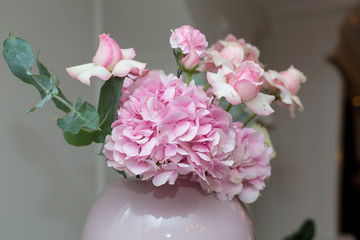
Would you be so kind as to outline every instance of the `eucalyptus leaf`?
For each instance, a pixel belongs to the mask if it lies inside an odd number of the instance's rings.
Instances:
[[[31,70],[35,62],[35,58],[31,47],[29,43],[24,40],[20,38],[14,37],[12,32],[10,32],[10,37],[4,41],[3,48],[3,55],[12,73],[17,77],[26,83],[33,85],[40,93],[42,99],[37,105],[26,112],[31,112],[38,108],[43,107],[46,103],[52,99],[55,103],[56,107],[66,112],[70,112],[74,108],[72,103],[68,100],[65,97],[62,93],[57,87],[59,85],[57,77],[49,72],[45,66],[37,59],[37,64],[39,71],[40,75],[34,75]]]
[[[94,141],[98,143],[104,143],[106,135],[110,134],[112,129],[111,124],[115,121],[117,114],[117,110],[119,106],[119,103],[122,92],[122,87],[124,78],[113,77],[104,83],[101,89],[100,94],[98,109],[98,113],[100,118],[100,124],[101,131],[98,131]]]
[[[32,77],[31,68],[34,64],[34,55],[31,47],[29,43],[24,40],[20,38],[17,38],[13,36],[12,32],[10,32],[10,37],[4,41],[3,46],[3,55],[5,59],[8,64],[11,71],[14,75],[22,80],[27,83],[32,84],[33,79]]]
[[[65,132],[69,132],[73,134],[75,134],[79,133],[80,129],[84,127],[87,128],[94,130],[100,130],[99,125],[98,127],[99,120],[99,116],[97,113],[96,108],[87,102],[82,103],[81,97],[79,97],[76,105],[74,109],[70,112],[63,118],[59,118],[57,121],[57,125]]]
[[[55,96],[59,93],[57,88],[55,87],[51,89],[50,93],[46,95],[46,96],[41,99],[41,100],[37,105],[30,109],[25,112],[28,113],[32,112],[36,110],[36,108],[41,108],[49,101]]]
[[[92,143],[93,139],[94,132],[84,131],[86,130],[81,130],[77,133],[79,134],[73,134],[69,132],[63,132],[63,135],[65,139],[70,145],[79,146],[84,146],[88,145]]]
[[[40,76],[41,75],[45,75],[50,78],[51,76],[50,72],[48,70],[39,60],[39,52],[38,52],[36,61]]]

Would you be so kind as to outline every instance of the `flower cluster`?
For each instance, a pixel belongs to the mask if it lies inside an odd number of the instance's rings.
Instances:
[[[111,132],[105,139],[103,153],[108,160],[108,166],[132,176],[137,176],[144,180],[151,179],[154,185],[173,184],[180,175],[186,175],[198,182],[206,191],[215,193],[218,198],[225,201],[237,196],[245,203],[255,202],[271,173],[270,160],[273,156],[273,149],[267,138],[267,134],[250,125],[254,116],[259,115],[265,116],[274,112],[270,105],[274,101],[279,101],[289,107],[292,115],[296,107],[300,110],[304,109],[297,94],[306,77],[294,67],[279,73],[273,70],[265,71],[259,59],[259,50],[244,40],[228,35],[224,40],[220,40],[209,48],[205,36],[199,31],[187,25],[171,31],[170,44],[174,51],[178,68],[178,75],[167,75],[161,70],[146,70],[145,64],[133,60],[136,52],[132,49],[121,49],[109,35],[100,35],[100,44],[92,63],[82,65],[66,69],[70,75],[89,86],[91,76],[97,76],[103,80],[108,80],[112,76],[123,77],[122,95],[116,113],[116,117],[111,126]],[[231,107],[244,104],[254,113],[245,123],[234,121],[229,111]],[[193,74],[206,72],[207,86],[197,86],[192,78]],[[225,110],[221,107],[225,101],[228,105]],[[182,71],[187,78],[183,82]]]

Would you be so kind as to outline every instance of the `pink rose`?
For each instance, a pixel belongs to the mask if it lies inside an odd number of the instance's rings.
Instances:
[[[201,58],[205,55],[206,49],[208,45],[205,35],[200,32],[199,30],[195,29],[188,25],[185,25],[173,30],[170,38],[170,42],[171,46],[173,49],[180,48],[183,54],[187,54],[193,51]]]
[[[90,81],[91,77],[96,76],[103,80],[108,80],[112,75],[120,77],[124,77],[129,74],[133,76],[138,76],[143,74],[145,69],[146,64],[136,61],[132,60],[136,54],[133,48],[127,49],[120,49],[119,45],[115,41],[115,40],[109,37],[109,34],[103,34],[99,36],[100,40],[98,49],[95,56],[93,58],[91,63],[84,64],[68,68],[66,68],[67,73],[72,77],[78,80],[87,85],[90,85]]]
[[[303,106],[297,94],[301,86],[301,84],[306,82],[306,78],[303,73],[298,70],[292,66],[285,71],[278,72],[270,70],[265,73],[265,81],[264,88],[271,94],[279,94],[282,103],[289,107],[291,116],[294,117],[295,115],[295,108],[297,107],[299,111],[303,111]]]
[[[256,63],[261,66],[261,64],[259,61],[259,50],[255,47],[248,43],[246,43],[244,39],[237,39],[234,35],[229,34],[224,40],[220,40],[209,48],[206,53],[205,59],[200,65],[198,71],[204,71],[217,72],[223,65],[233,70],[239,66],[243,62],[247,60],[252,61]]]
[[[259,92],[263,84],[263,80],[264,70],[257,64],[251,61],[244,61],[233,71],[225,66],[216,73],[207,72],[207,80],[212,87],[214,93],[218,98],[225,97],[228,102],[234,105],[237,105],[243,102],[254,112],[259,115],[269,115],[275,111],[270,107],[270,103],[274,100],[273,96],[260,93]]]

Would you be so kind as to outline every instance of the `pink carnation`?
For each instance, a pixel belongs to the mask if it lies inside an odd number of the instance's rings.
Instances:
[[[231,127],[232,118],[229,113],[211,103],[212,99],[208,97],[201,87],[196,87],[194,81],[188,86],[180,79],[172,75],[166,76],[161,70],[149,72],[147,76],[141,77],[135,82],[127,87],[121,102],[117,120],[112,125],[112,134],[106,138],[106,143],[103,151],[108,160],[108,166],[126,172],[131,175],[142,175],[143,180],[153,178],[154,185],[158,186],[168,182],[172,185],[179,175],[184,175],[192,172],[200,178],[205,180],[207,175],[216,178],[222,178],[225,171],[233,162],[226,159],[235,147],[235,134]]]
[[[231,200],[234,196],[238,195],[241,200],[246,203],[252,203],[258,198],[260,190],[264,189],[265,185],[265,180],[269,178],[271,172],[270,161],[272,152],[272,148],[266,146],[264,136],[261,132],[258,132],[251,128],[242,128],[243,124],[239,122],[234,122],[233,126],[236,133],[236,146],[234,150],[227,160],[235,162],[234,164],[227,169],[223,178],[217,179],[211,176],[207,176],[206,181],[202,179],[198,179],[202,187],[209,192],[216,192],[217,196],[220,200]]]
[[[207,46],[208,48],[208,43],[204,34],[202,34],[199,30],[195,29],[188,25],[184,25],[174,30],[173,29],[170,39],[170,43],[172,48],[177,49],[175,48],[180,48],[183,54],[187,54],[193,51],[200,57],[203,57],[205,54]]]

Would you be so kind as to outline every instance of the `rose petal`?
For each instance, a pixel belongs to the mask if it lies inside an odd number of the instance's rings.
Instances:
[[[239,95],[233,87],[226,83],[226,78],[225,76],[221,74],[217,74],[209,72],[207,74],[207,78],[210,85],[212,86],[214,94],[220,99],[221,97],[225,97],[228,102],[234,105],[240,104],[241,103],[241,99]]]
[[[122,53],[122,51],[119,46],[114,39],[110,38],[110,41],[113,51],[112,61],[108,64],[107,69],[110,69],[108,70],[112,71],[115,65],[123,58]]]
[[[84,64],[68,68],[66,68],[67,73],[72,77],[89,86],[90,86],[90,78],[94,76],[96,76],[103,80],[108,80],[111,76],[112,75],[105,67],[97,66],[93,63],[87,63],[89,64]]]
[[[122,59],[127,60],[132,60],[136,55],[136,53],[134,49],[132,48],[128,48],[130,49],[121,49],[122,55]]]
[[[265,116],[272,114],[274,111],[271,107],[270,105],[271,103],[275,98],[274,96],[266,95],[267,94],[258,93],[258,94],[256,97],[249,101],[245,102],[245,103],[252,111],[258,115]]]
[[[143,72],[147,64],[132,60],[122,60],[116,64],[112,72],[114,76],[123,77],[124,77],[130,73],[137,75],[141,75]]]
[[[93,58],[93,60],[92,60],[94,64],[99,66],[106,67],[109,65],[112,60],[113,56],[113,49],[109,35],[110,34],[101,34],[103,35],[99,35],[100,43],[99,41],[99,46],[97,50],[96,54]]]

